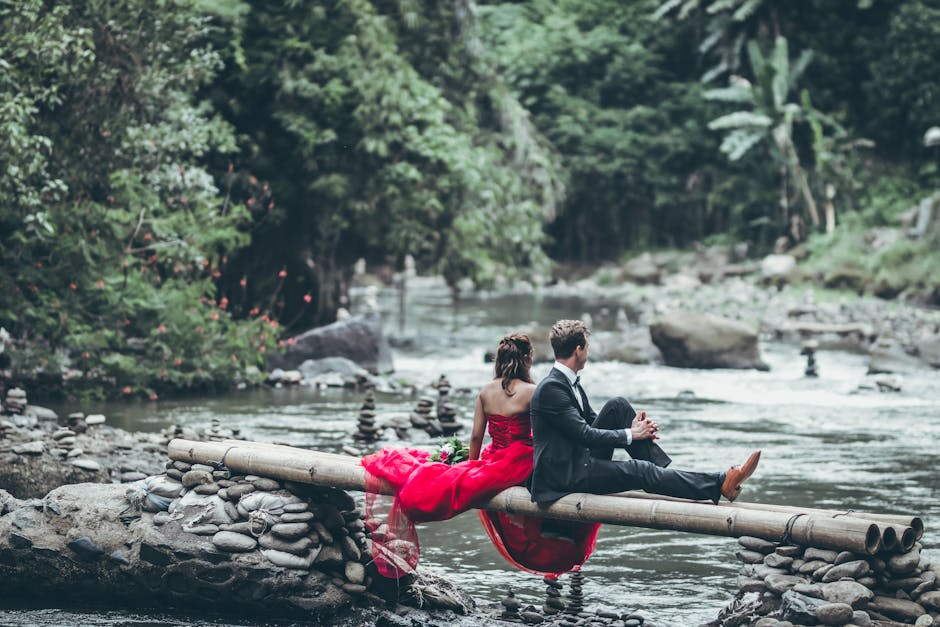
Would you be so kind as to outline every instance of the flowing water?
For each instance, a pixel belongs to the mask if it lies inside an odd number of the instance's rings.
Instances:
[[[759,447],[763,452],[760,468],[746,488],[742,501],[923,515],[927,529],[923,542],[926,556],[940,560],[940,535],[933,526],[940,518],[940,405],[940,376],[929,370],[904,377],[902,392],[890,393],[857,389],[865,377],[867,357],[850,353],[818,352],[819,379],[806,379],[798,347],[764,342],[760,350],[771,371],[696,370],[606,362],[589,362],[582,379],[596,409],[611,396],[623,395],[660,421],[662,445],[674,459],[674,467],[698,470],[723,470]],[[379,294],[388,333],[396,339],[395,378],[425,386],[445,373],[455,389],[454,398],[466,427],[472,422],[473,391],[492,376],[483,354],[506,332],[528,324],[549,325],[556,319],[590,313],[598,320],[605,307],[616,311],[617,303],[532,295],[478,296],[454,306],[443,289],[431,288],[410,290],[407,303],[398,302],[394,290]],[[605,526],[600,533],[596,550],[585,566],[584,598],[588,609],[638,610],[659,625],[691,626],[711,620],[734,594],[737,566],[734,539],[638,528]],[[218,398],[80,408],[108,414],[109,424],[132,430],[155,431],[175,423],[204,429],[214,416],[246,437],[338,452],[349,443],[363,395],[336,389],[286,388],[246,391]],[[540,605],[544,588],[539,578],[512,569],[489,544],[473,511],[447,521],[419,526],[423,564],[450,576],[484,604],[497,602],[511,585],[523,602]],[[182,624],[171,617],[106,613],[77,615],[53,610],[0,610],[2,624]],[[376,398],[379,420],[407,415],[417,401],[414,395],[381,393]],[[418,435],[409,444],[433,446],[436,441]],[[546,375],[548,364],[533,368],[536,379]],[[379,446],[402,446],[393,434]]]

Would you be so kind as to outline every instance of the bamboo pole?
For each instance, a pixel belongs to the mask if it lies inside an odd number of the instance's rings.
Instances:
[[[855,518],[873,522],[881,528],[883,534],[886,527],[893,526],[901,543],[901,548],[906,551],[912,547],[914,542],[922,537],[924,532],[924,525],[922,517],[873,513],[850,510],[832,510],[781,505],[741,502],[737,501],[733,503],[720,502],[718,507],[732,507],[765,511],[774,511],[794,514],[799,513],[820,517],[835,518]],[[641,499],[664,499],[682,501],[684,499],[676,499],[635,491],[617,493],[617,496]],[[908,548],[903,547],[909,543]],[[910,528],[910,532],[905,531]]]
[[[488,510],[547,517],[561,520],[647,527],[733,537],[748,535],[775,541],[790,540],[798,544],[873,554],[879,549],[881,535],[876,525],[862,520],[845,518],[837,519],[810,516],[803,513],[775,512],[732,507],[717,507],[713,505],[681,500],[626,498],[619,496],[583,494],[570,494],[544,507],[532,502],[528,491],[521,487],[513,487],[502,492],[480,507]],[[169,443],[168,452],[171,459],[195,463],[217,463],[223,461],[228,468],[240,473],[265,475],[279,479],[352,490],[365,490],[365,471],[358,458],[281,446],[238,441],[202,442],[174,439]],[[391,486],[371,486],[379,493],[392,494]]]

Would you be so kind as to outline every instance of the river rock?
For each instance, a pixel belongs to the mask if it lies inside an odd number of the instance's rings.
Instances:
[[[926,614],[919,617],[914,623],[914,627],[932,627],[935,623],[935,619],[930,615]]]
[[[805,561],[797,570],[800,574],[812,574],[817,570],[823,567],[828,565],[828,563],[820,560]]]
[[[263,477],[259,477],[252,480],[251,483],[258,491],[268,491],[272,492],[278,490],[281,486],[279,482],[275,480]]]
[[[101,465],[93,460],[87,459],[75,459],[69,462],[70,465],[80,469],[92,472],[96,472],[101,470]]]
[[[203,495],[213,495],[218,493],[220,489],[217,483],[210,483],[200,484],[193,487],[193,491],[198,494]]]
[[[87,416],[86,416],[84,420],[85,424],[91,426],[104,424],[106,421],[106,417],[101,414],[92,414]]]
[[[822,586],[822,597],[831,603],[842,603],[850,605],[854,609],[864,609],[868,604],[870,600],[874,597],[874,593],[866,587],[854,581],[835,581],[837,582],[827,583]]]
[[[41,455],[45,450],[45,445],[43,441],[42,440],[29,442],[12,447],[13,452],[19,455]]]
[[[913,601],[878,595],[876,595],[870,603],[868,609],[873,610],[889,618],[905,622],[912,623],[920,616],[926,613],[923,607]]]
[[[886,562],[886,566],[888,571],[896,575],[905,575],[915,571],[920,562],[920,552],[917,547],[906,553],[891,556]]]
[[[314,560],[316,564],[325,568],[337,567],[343,564],[345,560],[339,548],[334,545],[322,545],[319,553]]]
[[[754,551],[765,554],[773,552],[777,548],[776,544],[761,538],[746,536],[742,536],[738,538],[738,543],[743,547],[748,550]]]
[[[925,608],[933,612],[940,612],[940,591],[929,591],[923,593],[919,596],[918,601]]]
[[[184,525],[182,530],[195,535],[214,535],[219,532],[219,526],[215,524],[196,524],[194,525]]]
[[[313,520],[315,516],[312,512],[307,511],[295,513],[291,512],[287,512],[285,507],[285,513],[280,516],[281,523],[308,523]]]
[[[290,553],[297,555],[307,555],[310,549],[314,546],[314,542],[308,537],[303,537],[291,542],[279,538],[273,534],[267,533],[259,537],[258,543],[262,548],[275,550]]]
[[[189,489],[201,484],[208,484],[214,481],[210,472],[202,470],[191,470],[183,473],[181,480],[182,486]]]
[[[839,552],[832,550],[809,547],[804,552],[803,558],[808,561],[813,560],[820,560],[829,563],[834,563],[839,554]]]
[[[374,374],[382,374],[394,371],[390,346],[382,331],[381,318],[376,312],[361,316],[356,316],[321,327],[312,329],[298,335],[283,354],[268,356],[268,368],[294,369],[307,360],[329,357],[346,357]]]
[[[813,572],[812,577],[813,581],[822,581],[826,575],[835,565],[830,564],[826,564]]]
[[[793,558],[795,559],[802,555],[803,551],[803,547],[798,546],[794,545],[788,545],[786,546],[780,546],[775,549],[775,553],[782,556],[787,557]]]
[[[267,559],[276,565],[285,568],[306,570],[311,567],[313,560],[308,556],[302,556],[270,549],[264,549],[260,551]]]
[[[230,531],[219,531],[213,535],[212,540],[213,544],[218,548],[225,551],[234,552],[245,552],[254,550],[258,543],[254,538],[243,534]]]
[[[816,617],[821,624],[826,625],[830,625],[841,626],[851,621],[853,617],[853,608],[847,604],[841,603],[830,603],[821,605],[816,608]]]
[[[238,484],[230,487],[226,488],[226,495],[228,499],[235,501],[241,499],[244,495],[252,493],[256,490],[255,486],[251,484]]]
[[[804,578],[792,575],[769,575],[764,580],[766,587],[773,592],[778,594],[782,594],[792,588],[796,585],[802,583],[807,583]]]
[[[764,580],[749,577],[739,576],[737,580],[737,586],[739,591],[743,593],[756,592],[762,592],[765,588]]]
[[[799,625],[811,625],[817,622],[816,610],[827,602],[788,590],[782,594],[781,617]]]
[[[361,584],[365,581],[366,573],[365,568],[362,564],[352,561],[346,562],[344,572],[345,576],[348,581],[355,584]]]
[[[867,562],[863,560],[855,560],[857,561],[848,562],[834,566],[826,572],[821,581],[825,583],[833,582],[843,578],[848,578],[855,579],[861,577],[869,571],[869,566]]]
[[[346,557],[353,561],[359,561],[361,558],[361,552],[355,541],[349,536],[343,536],[340,540],[340,544],[343,552]]]
[[[855,610],[853,613],[852,624],[858,627],[872,627],[873,625],[871,618],[867,612],[859,610]]]
[[[793,562],[793,557],[786,557],[775,552],[767,555],[763,560],[764,564],[772,568],[788,568]]]
[[[766,370],[770,369],[759,356],[756,330],[743,323],[711,315],[692,312],[675,312],[664,316],[650,325],[650,331],[653,343],[658,347],[667,365],[688,368],[733,368]]]
[[[310,529],[309,525],[305,523],[279,523],[271,526],[271,532],[282,539],[293,540],[301,537],[309,533]]]
[[[755,564],[763,562],[765,555],[756,551],[744,550],[738,550],[735,555],[739,561],[748,564]]]

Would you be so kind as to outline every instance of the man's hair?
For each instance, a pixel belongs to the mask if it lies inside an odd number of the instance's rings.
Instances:
[[[590,334],[590,330],[581,320],[559,320],[553,325],[550,335],[550,340],[553,350],[556,359],[565,359],[571,356],[577,347],[586,345],[587,338]]]

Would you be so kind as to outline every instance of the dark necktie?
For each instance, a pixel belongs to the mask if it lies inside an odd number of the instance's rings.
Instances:
[[[577,375],[572,385],[576,396],[576,400],[578,405],[579,405],[580,409],[584,410],[584,397],[583,392],[580,386],[580,377],[581,376]]]

